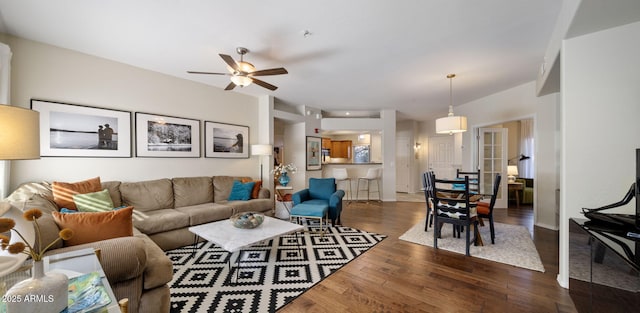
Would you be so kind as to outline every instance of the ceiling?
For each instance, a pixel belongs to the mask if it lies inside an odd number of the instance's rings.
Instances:
[[[251,50],[244,58],[259,69],[286,67],[288,75],[266,76],[262,79],[280,88],[273,92],[255,85],[228,91],[256,95],[272,94],[280,103],[307,106],[320,109],[328,115],[351,111],[398,110],[398,119],[428,120],[446,115],[449,98],[449,73],[458,74],[453,83],[453,106],[535,80],[562,4],[559,0],[388,0],[317,0],[313,1],[285,0],[206,1],[202,0],[19,0],[0,0],[0,32],[82,52],[146,69],[223,88],[229,83],[228,77],[186,74],[187,70],[223,72],[227,69],[218,52],[238,58],[234,48],[241,46]]]

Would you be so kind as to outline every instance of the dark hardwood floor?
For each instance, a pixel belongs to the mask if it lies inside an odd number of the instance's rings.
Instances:
[[[425,216],[424,203],[409,202],[359,203],[344,205],[341,224],[360,229],[389,236],[375,247],[334,273],[283,308],[278,312],[546,312],[576,312],[568,291],[557,284],[556,277],[558,270],[558,232],[533,227],[533,213],[530,208],[512,209],[499,209],[494,213],[496,221],[504,223],[523,225],[530,229],[546,271],[542,273],[476,258],[406,242],[397,238]]]

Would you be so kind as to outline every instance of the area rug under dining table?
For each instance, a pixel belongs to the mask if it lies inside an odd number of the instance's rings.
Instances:
[[[546,271],[545,270],[529,232],[524,226],[499,223],[494,223],[496,235],[495,244],[491,244],[490,232],[488,222],[486,222],[484,227],[479,227],[480,234],[484,242],[484,246],[471,246],[470,251],[471,257],[475,257],[542,272]],[[425,233],[425,218],[421,222],[415,225],[405,233],[399,237],[399,239],[427,246],[433,247],[433,228],[431,227]],[[441,238],[438,239],[438,248],[463,254],[465,253],[465,243],[464,236],[461,238],[454,238],[451,230],[446,223],[442,231]]]
[[[171,312],[274,312],[294,299],[337,270],[382,241],[387,236],[341,226],[327,228],[328,232],[324,234],[307,232],[282,236],[242,250],[238,274],[236,263],[238,252],[232,254],[209,242],[199,242],[195,250],[192,245],[165,252],[173,262],[174,272],[173,279],[170,283],[171,297]],[[311,230],[317,230],[316,226],[306,226]]]

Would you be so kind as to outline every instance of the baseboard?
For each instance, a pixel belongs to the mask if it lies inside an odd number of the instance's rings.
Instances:
[[[536,223],[535,226],[536,226],[552,230],[557,231],[559,230],[559,227],[556,225],[550,225],[542,223]]]

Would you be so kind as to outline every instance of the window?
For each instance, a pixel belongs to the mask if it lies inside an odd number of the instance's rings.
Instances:
[[[354,153],[353,163],[369,163],[370,161],[370,145],[354,145],[353,149]]]

